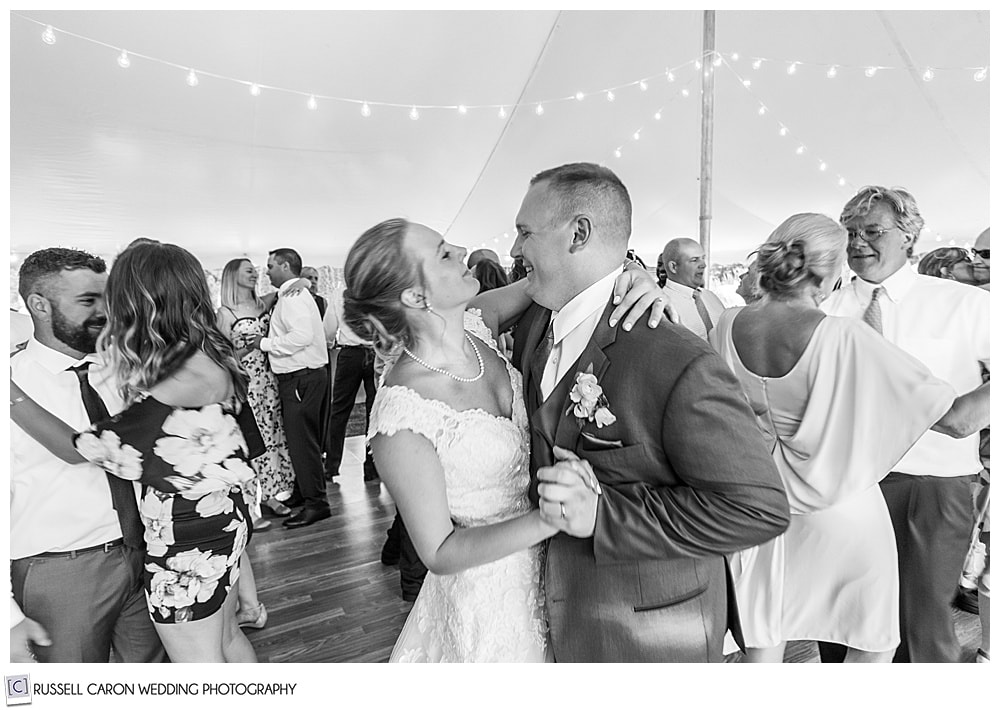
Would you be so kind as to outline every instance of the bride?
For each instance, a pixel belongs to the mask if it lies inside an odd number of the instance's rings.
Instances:
[[[530,302],[521,282],[477,296],[479,284],[465,265],[466,249],[449,244],[429,227],[393,218],[368,229],[353,245],[345,263],[345,321],[360,336],[375,343],[390,360],[373,404],[368,435],[376,463],[429,573],[390,657],[391,662],[545,661],[548,655],[541,572],[543,542],[557,532],[529,502],[529,436],[520,375],[497,346],[497,334],[511,325]],[[617,319],[630,305],[628,328],[660,295],[650,276],[628,269],[616,284],[616,295],[631,288],[611,318]],[[582,476],[593,475],[581,465],[576,470]]]

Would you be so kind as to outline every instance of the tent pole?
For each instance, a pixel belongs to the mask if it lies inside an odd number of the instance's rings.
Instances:
[[[703,28],[701,146],[699,239],[701,245],[705,252],[707,268],[711,267],[711,231],[712,171],[714,115],[714,66],[712,62],[715,56],[715,10],[705,10],[704,13]]]

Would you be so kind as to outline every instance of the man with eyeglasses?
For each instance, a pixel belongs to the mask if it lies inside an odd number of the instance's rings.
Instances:
[[[989,334],[988,330],[989,294],[969,285],[914,273],[908,262],[924,224],[914,199],[906,190],[871,186],[862,188],[843,208],[840,220],[848,232],[848,265],[857,276],[821,305],[828,314],[861,319],[893,343],[925,364],[934,374],[950,383],[960,395],[981,386],[980,363],[989,368]],[[958,662],[961,651],[953,625],[951,605],[974,520],[970,489],[980,469],[977,435],[957,440],[928,430],[880,483],[896,536],[900,582],[900,621],[901,643],[895,654],[895,662]],[[838,660],[835,645],[820,644],[823,661]]]

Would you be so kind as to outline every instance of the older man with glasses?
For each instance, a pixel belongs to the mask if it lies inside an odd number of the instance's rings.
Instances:
[[[983,290],[952,281],[916,274],[908,263],[924,223],[913,197],[904,190],[872,186],[861,189],[845,206],[839,219],[848,231],[848,265],[857,276],[821,305],[828,314],[861,319],[898,347],[920,360],[937,376],[948,382],[961,394],[981,386],[980,363],[989,368],[989,332],[979,325],[989,321],[989,296]],[[977,436],[957,440],[928,430],[880,483],[896,535],[900,581],[900,619],[901,643],[893,659],[897,662],[958,662],[961,650],[953,626],[951,603],[974,522],[971,489],[980,468]],[[820,644],[823,660],[835,660],[837,652],[828,644]],[[988,408],[988,384],[984,404]]]

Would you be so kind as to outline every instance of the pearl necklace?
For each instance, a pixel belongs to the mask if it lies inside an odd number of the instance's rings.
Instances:
[[[468,383],[477,381],[483,377],[485,370],[483,359],[478,348],[473,339],[466,331],[465,336],[472,347],[476,356],[479,367],[479,371],[477,375],[471,378],[458,376],[446,370],[431,365],[421,359],[404,347],[403,352],[416,362],[429,370],[442,374],[459,382]]]

